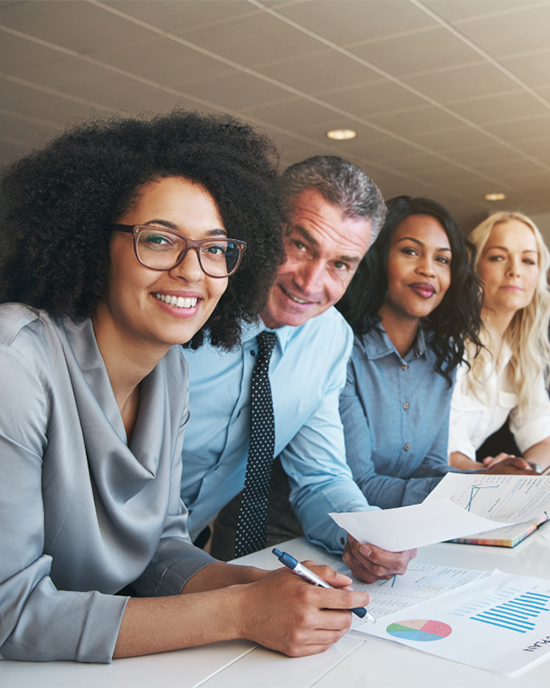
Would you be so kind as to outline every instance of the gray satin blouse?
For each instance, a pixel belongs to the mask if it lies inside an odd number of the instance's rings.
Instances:
[[[129,583],[143,596],[177,595],[190,577],[214,559],[191,545],[186,528],[187,511],[180,499],[181,458],[184,427],[188,419],[188,369],[180,347],[173,347],[141,384],[138,416],[129,448],[121,417],[95,337],[91,320],[75,325],[70,319],[53,319],[45,313],[17,304],[0,305],[0,658],[37,661],[62,660],[110,662],[127,598],[113,595]]]

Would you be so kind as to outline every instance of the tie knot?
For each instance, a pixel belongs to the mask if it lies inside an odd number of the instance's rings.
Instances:
[[[273,351],[275,345],[276,339],[276,333],[267,331],[263,331],[257,336],[258,352],[258,357],[265,358],[269,360]]]

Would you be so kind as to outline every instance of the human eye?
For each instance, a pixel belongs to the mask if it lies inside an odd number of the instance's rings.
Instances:
[[[217,256],[221,257],[226,255],[227,251],[227,244],[224,242],[215,242],[215,243],[204,245],[202,249],[202,252],[207,254],[212,257]]]
[[[176,238],[167,233],[157,230],[144,230],[139,237],[139,243],[145,248],[156,251],[163,250],[169,250],[175,247],[176,242]]]
[[[538,263],[534,260],[530,258],[525,258],[524,257],[523,262],[529,265],[534,266],[538,265]]]
[[[334,268],[338,271],[349,271],[351,270],[351,266],[347,263],[343,261],[334,261],[333,264]]]
[[[405,255],[411,256],[418,255],[417,251],[414,247],[410,246],[404,246],[400,248],[400,252]]]
[[[437,261],[444,265],[450,265],[451,259],[446,256],[438,256]]]
[[[499,262],[503,260],[504,260],[504,256],[500,254],[493,254],[489,256],[488,259],[491,262]]]

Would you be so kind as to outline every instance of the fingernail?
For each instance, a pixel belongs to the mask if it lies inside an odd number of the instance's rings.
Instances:
[[[372,551],[368,546],[364,545],[360,547],[360,550],[359,550],[362,555],[367,557],[371,555]]]

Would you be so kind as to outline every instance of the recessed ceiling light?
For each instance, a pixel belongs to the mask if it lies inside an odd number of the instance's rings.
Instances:
[[[484,196],[485,200],[492,201],[496,201],[503,200],[507,197],[505,193],[489,193]]]
[[[354,131],[349,129],[334,129],[336,130],[331,130],[326,133],[326,136],[331,139],[338,140],[346,140],[355,138],[358,134]]]

